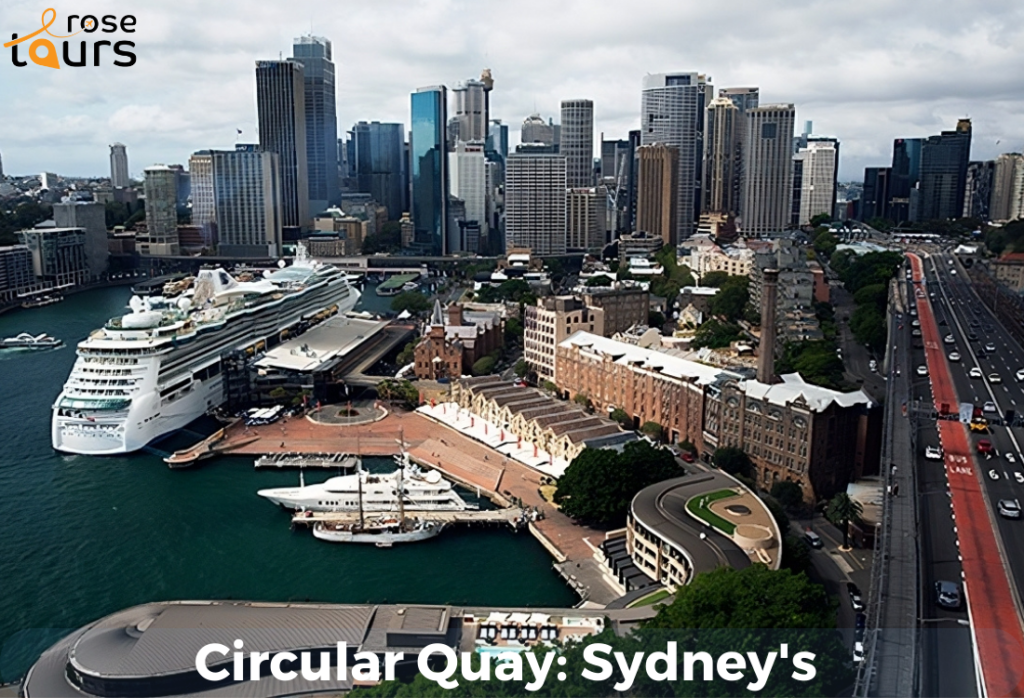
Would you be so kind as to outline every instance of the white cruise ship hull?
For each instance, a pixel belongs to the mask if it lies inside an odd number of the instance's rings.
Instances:
[[[242,349],[251,353],[257,344],[263,345],[287,328],[328,308],[343,314],[354,307],[360,296],[340,272],[323,277],[313,277],[305,290],[265,293],[266,303],[259,309],[243,309],[234,315],[188,331],[179,339],[161,331],[165,324],[136,326],[126,324],[97,331],[78,345],[79,356],[69,378],[54,405],[51,432],[53,448],[61,452],[86,455],[115,455],[136,452],[158,439],[180,429],[225,401],[221,358],[228,353]],[[155,313],[138,312],[121,320],[145,319]]]

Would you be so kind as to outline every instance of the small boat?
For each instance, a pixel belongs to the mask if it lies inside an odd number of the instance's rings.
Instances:
[[[0,339],[0,348],[5,349],[24,349],[35,350],[56,348],[63,345],[62,340],[50,336],[44,333],[39,335],[34,336],[28,333],[21,333],[15,337]]]
[[[24,301],[21,305],[22,308],[28,309],[45,306],[61,302],[64,298],[59,295],[55,296],[44,296]]]
[[[315,538],[329,542],[346,543],[371,543],[382,548],[390,547],[397,543],[416,542],[436,537],[447,525],[443,522],[409,518],[403,521],[392,517],[366,521],[362,524],[333,524],[318,522],[314,525],[313,534]]]

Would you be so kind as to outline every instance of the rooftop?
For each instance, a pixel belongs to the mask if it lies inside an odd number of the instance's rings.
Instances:
[[[346,356],[388,325],[388,321],[378,321],[348,318],[344,316],[335,316],[306,332],[271,349],[255,365],[259,368],[270,368],[304,372],[314,371],[337,358]]]

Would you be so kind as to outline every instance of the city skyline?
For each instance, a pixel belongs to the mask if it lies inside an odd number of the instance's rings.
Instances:
[[[871,8],[766,8],[749,2],[721,8],[702,8],[693,21],[683,22],[693,8],[648,2],[627,17],[612,9],[596,8],[581,19],[567,6],[551,8],[544,26],[527,23],[512,10],[494,4],[479,8],[499,31],[467,32],[470,17],[418,7],[390,13],[387,6],[351,13],[345,20],[321,17],[311,2],[287,8],[256,4],[245,33],[226,31],[241,16],[230,6],[204,7],[202,30],[175,6],[161,3],[140,12],[136,41],[139,60],[134,67],[42,72],[5,65],[5,91],[13,107],[2,118],[5,172],[19,174],[53,170],[68,176],[99,176],[108,171],[106,145],[120,141],[129,146],[133,177],[155,162],[184,162],[196,149],[232,147],[239,128],[242,140],[255,141],[256,119],[252,68],[254,61],[288,54],[294,38],[311,32],[347,47],[336,59],[339,131],[361,120],[408,123],[407,96],[420,85],[442,83],[452,87],[490,67],[494,76],[490,115],[514,126],[533,111],[557,119],[561,100],[581,98],[594,100],[594,133],[620,139],[639,125],[641,81],[646,73],[693,71],[709,75],[715,86],[757,85],[765,102],[794,102],[799,123],[813,119],[821,134],[837,136],[844,144],[839,178],[860,180],[864,167],[884,162],[895,137],[925,137],[968,115],[974,123],[974,159],[988,159],[1024,148],[1024,128],[1010,117],[1020,107],[1019,42],[1014,41],[1022,10],[1007,3],[974,12],[968,19],[919,2],[874,13]],[[844,25],[842,48],[800,39],[800,31],[747,33],[742,44],[722,36],[724,22],[740,36],[739,15],[753,26],[766,22],[806,28],[809,36],[826,36],[821,30]],[[571,18],[580,36],[600,36],[599,51],[570,38],[557,52],[541,48]],[[20,29],[38,21],[33,7],[0,9],[0,25]],[[413,37],[384,50],[371,27],[390,14],[389,29]],[[48,108],[27,127],[24,113],[43,102]],[[802,42],[800,50],[779,51],[781,42]],[[688,41],[677,41],[684,27]]]

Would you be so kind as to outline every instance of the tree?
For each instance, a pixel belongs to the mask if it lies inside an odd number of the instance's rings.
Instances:
[[[640,432],[648,436],[657,441],[661,441],[663,439],[664,429],[662,425],[653,421],[646,421],[641,427]]]
[[[492,373],[496,364],[496,357],[489,355],[487,355],[476,361],[472,366],[472,372],[474,376],[486,375]]]
[[[514,368],[514,372],[518,377],[522,378],[526,376],[529,372],[530,368],[528,364],[525,359],[521,358],[516,362]]]
[[[797,372],[809,383],[836,390],[843,389],[844,364],[836,353],[835,346],[831,341],[800,341],[785,344],[783,355],[776,365],[779,373]]]
[[[732,342],[741,338],[742,334],[739,327],[734,324],[711,319],[702,324],[695,333],[692,345],[696,348],[704,347],[717,348],[727,348]]]
[[[832,218],[830,214],[822,212],[814,216],[810,219],[810,224],[815,227],[826,225],[831,222]]]
[[[591,524],[616,527],[624,524],[630,503],[638,491],[652,484],[682,474],[670,452],[653,446],[646,440],[627,443],[621,453],[608,449],[585,448],[572,462],[559,480],[554,499],[564,513],[572,518]]]
[[[524,333],[524,328],[521,320],[516,317],[510,317],[505,321],[504,336],[506,344],[515,344],[522,340]]]
[[[417,313],[424,312],[430,309],[430,302],[427,296],[419,291],[411,290],[413,291],[404,291],[395,296],[392,300],[390,306],[392,311],[400,313],[407,310],[411,313]]]
[[[752,471],[752,463],[749,457],[743,449],[736,447],[723,447],[716,449],[713,455],[715,465],[722,470],[733,475],[741,475],[749,477]]]
[[[816,235],[813,241],[813,248],[815,252],[828,258],[835,250],[838,244],[838,240],[835,235],[830,232],[826,229]]]
[[[745,309],[749,301],[748,283],[749,278],[737,276],[731,276],[710,300],[708,306],[711,313],[725,318],[730,321],[735,321],[743,317]]]
[[[554,394],[558,394],[558,386],[553,381],[545,380],[542,385],[542,387],[544,390]]]
[[[701,285],[705,287],[716,287],[720,288],[729,279],[730,275],[724,271],[712,271],[705,273],[701,279]]]
[[[622,428],[628,431],[633,431],[633,420],[627,412],[621,408],[617,408],[613,409],[609,416],[611,419],[619,423]]]
[[[399,366],[405,366],[411,363],[415,360],[415,354],[416,342],[409,342],[404,347],[402,351],[397,356],[396,360]]]
[[[842,529],[843,537],[843,547],[848,548],[848,534],[849,524],[860,520],[863,511],[860,503],[854,500],[846,492],[839,492],[829,502],[825,511],[826,518],[833,524]]]
[[[791,511],[800,508],[803,504],[803,492],[799,484],[791,481],[778,481],[771,486],[770,495],[775,499],[786,509]]]

